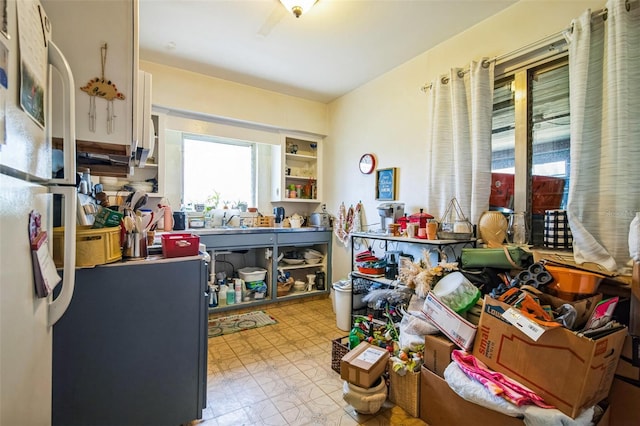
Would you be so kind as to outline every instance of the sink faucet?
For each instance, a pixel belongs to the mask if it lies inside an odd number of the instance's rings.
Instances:
[[[229,224],[234,217],[239,217],[239,215],[237,214],[231,215],[228,219],[226,216],[226,211],[223,216],[222,222],[222,226],[230,226]]]

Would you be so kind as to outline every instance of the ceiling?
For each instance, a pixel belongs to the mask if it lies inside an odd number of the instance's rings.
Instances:
[[[309,12],[296,19],[278,0],[140,0],[140,59],[162,64],[289,95],[326,103],[347,93],[513,4],[518,0],[319,0]]]

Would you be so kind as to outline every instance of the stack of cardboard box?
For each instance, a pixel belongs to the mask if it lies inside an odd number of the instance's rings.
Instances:
[[[501,316],[511,307],[486,296],[483,305],[471,353],[491,369],[504,374],[528,387],[568,416],[575,418],[585,409],[594,406],[608,397],[627,332],[626,327],[596,340],[583,337],[563,327],[548,329],[534,340]],[[523,425],[522,420],[505,415],[464,400],[451,390],[443,377],[444,370],[451,360],[451,352],[458,347],[465,349],[469,347],[466,340],[461,342],[442,336],[425,336],[424,364],[421,379],[421,396],[420,417],[432,426],[454,424],[467,424],[472,418],[475,425]],[[437,324],[440,329],[450,329],[457,318],[447,315],[448,324]],[[599,426],[608,424],[609,411],[600,421]]]

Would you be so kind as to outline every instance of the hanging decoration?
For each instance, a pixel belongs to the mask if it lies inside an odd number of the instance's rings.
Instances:
[[[96,105],[95,101],[96,97],[104,98],[107,102],[107,133],[110,134],[114,132],[115,128],[115,120],[114,99],[125,100],[125,94],[118,92],[116,85],[110,80],[104,78],[108,46],[105,42],[101,47],[101,76],[91,80],[84,86],[80,89],[87,93],[90,99],[89,110],[89,130],[95,133],[96,113]]]

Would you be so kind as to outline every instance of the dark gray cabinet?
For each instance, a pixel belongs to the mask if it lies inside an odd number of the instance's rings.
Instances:
[[[53,329],[53,380],[52,425],[178,425],[201,417],[206,404],[207,344],[207,263],[198,256],[154,261],[129,262],[76,270],[76,285],[70,307]]]
[[[283,300],[328,294],[331,280],[332,231],[313,228],[247,228],[236,231],[220,232],[206,230],[199,232],[200,242],[205,245],[212,258],[211,272],[214,277],[217,272],[225,271],[227,277],[235,276],[238,269],[245,267],[260,267],[267,270],[266,279],[268,290],[264,298],[236,303],[232,305],[221,305],[211,308],[211,312],[227,311],[249,306],[257,306]],[[324,273],[324,288],[310,291],[291,291],[278,295],[277,284],[278,269],[288,274],[295,280],[306,281],[309,274]],[[313,264],[306,262],[299,264],[287,264],[283,260],[278,261],[279,256],[291,251],[304,252],[305,249],[312,249],[324,255],[321,262]]]

